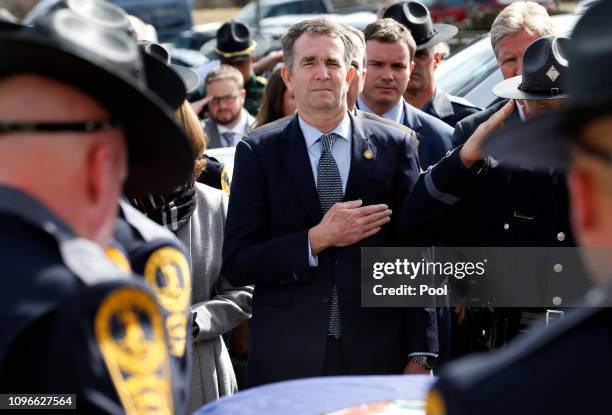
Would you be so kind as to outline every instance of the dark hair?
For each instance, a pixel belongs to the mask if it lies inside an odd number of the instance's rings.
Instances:
[[[416,44],[409,30],[404,26],[393,19],[389,18],[384,18],[369,24],[364,30],[365,41],[374,40],[384,43],[393,43],[401,41],[405,43],[409,51],[411,61],[413,60],[416,50]]]
[[[326,18],[316,18],[309,20],[305,20],[291,26],[282,38],[282,44],[284,56],[284,63],[288,70],[292,71],[293,65],[294,45],[297,40],[305,33],[316,36],[325,35],[333,37],[338,37],[342,41],[344,48],[344,61],[347,68],[350,67],[352,55],[352,42],[348,37],[345,29],[341,26],[333,22]]]
[[[269,78],[264,93],[259,111],[255,121],[254,128],[261,126],[284,117],[283,110],[283,100],[284,94],[287,88],[281,76],[281,68],[275,70]]]

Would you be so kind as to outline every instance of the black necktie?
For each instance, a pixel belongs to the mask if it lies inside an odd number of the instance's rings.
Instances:
[[[332,149],[335,141],[338,136],[332,133],[320,137],[322,147],[322,151],[317,170],[317,190],[322,210],[324,214],[337,202],[342,201],[343,195],[342,182],[338,167],[332,153]],[[331,295],[330,308],[330,313],[328,327],[328,334],[338,339],[341,337],[341,320],[337,289],[335,281],[334,282]]]

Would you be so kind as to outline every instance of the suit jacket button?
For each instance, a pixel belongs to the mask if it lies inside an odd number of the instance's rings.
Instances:
[[[326,304],[330,302],[330,297],[328,296],[324,296],[322,300],[323,303]]]
[[[503,225],[503,229],[505,230],[509,230],[510,226],[508,223],[506,223]]]
[[[557,235],[557,237],[558,241],[562,242],[564,241],[566,236],[564,232],[559,232]]]

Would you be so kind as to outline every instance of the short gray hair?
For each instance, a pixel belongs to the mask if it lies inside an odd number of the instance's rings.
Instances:
[[[290,72],[293,68],[294,44],[304,33],[314,36],[318,36],[325,35],[338,38],[342,41],[344,49],[344,61],[347,68],[350,67],[353,52],[352,47],[352,41],[349,39],[345,29],[341,26],[325,18],[316,18],[302,21],[291,26],[282,38],[282,44],[284,56],[284,63]]]
[[[504,8],[501,12],[495,19],[492,25],[490,34],[492,46],[497,56],[496,46],[503,37],[510,35],[514,35],[522,30],[526,30],[541,37],[544,36],[553,35],[554,31],[552,21],[545,8],[539,4],[531,1],[517,1]]]

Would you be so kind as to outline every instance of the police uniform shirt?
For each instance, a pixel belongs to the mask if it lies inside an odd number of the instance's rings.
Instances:
[[[431,100],[421,109],[425,112],[443,121],[454,128],[456,123],[468,116],[481,110],[466,99],[448,94],[439,88],[437,88]]]
[[[147,405],[160,412],[171,413],[175,412],[167,343],[162,314],[153,292],[137,278],[132,278],[111,263],[97,244],[76,236],[66,224],[36,200],[16,189],[0,186],[0,235],[2,280],[0,288],[0,389],[5,393],[47,393],[76,394],[79,413],[143,413]]]
[[[244,107],[251,115],[255,117],[257,116],[265,88],[267,84],[267,80],[262,77],[256,76],[253,74],[245,84],[244,87],[246,91],[246,97]]]

